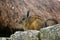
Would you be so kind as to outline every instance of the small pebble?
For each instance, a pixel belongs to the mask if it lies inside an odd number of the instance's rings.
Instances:
[[[11,8],[14,9],[14,7]]]

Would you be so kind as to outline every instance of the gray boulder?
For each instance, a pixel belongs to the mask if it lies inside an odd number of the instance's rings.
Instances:
[[[38,35],[39,31],[33,30],[29,30],[27,31],[23,31],[25,32],[18,31],[14,34],[12,34],[10,38],[12,39],[10,40],[38,40]]]
[[[40,31],[40,39],[43,40],[60,40],[60,24],[59,24],[45,28],[42,28]]]

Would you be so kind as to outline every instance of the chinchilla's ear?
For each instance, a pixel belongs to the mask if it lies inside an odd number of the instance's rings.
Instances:
[[[29,15],[29,12],[31,11],[27,11],[27,15],[26,15],[28,19]]]

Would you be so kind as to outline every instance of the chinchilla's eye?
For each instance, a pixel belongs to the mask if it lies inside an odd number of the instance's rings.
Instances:
[[[22,20],[25,20],[25,18],[22,18]]]

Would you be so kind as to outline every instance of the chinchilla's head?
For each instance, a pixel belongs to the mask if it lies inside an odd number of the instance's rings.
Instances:
[[[29,12],[31,11],[27,11],[27,14],[22,17],[19,23],[20,25],[21,23],[24,27],[27,26],[29,17]]]

